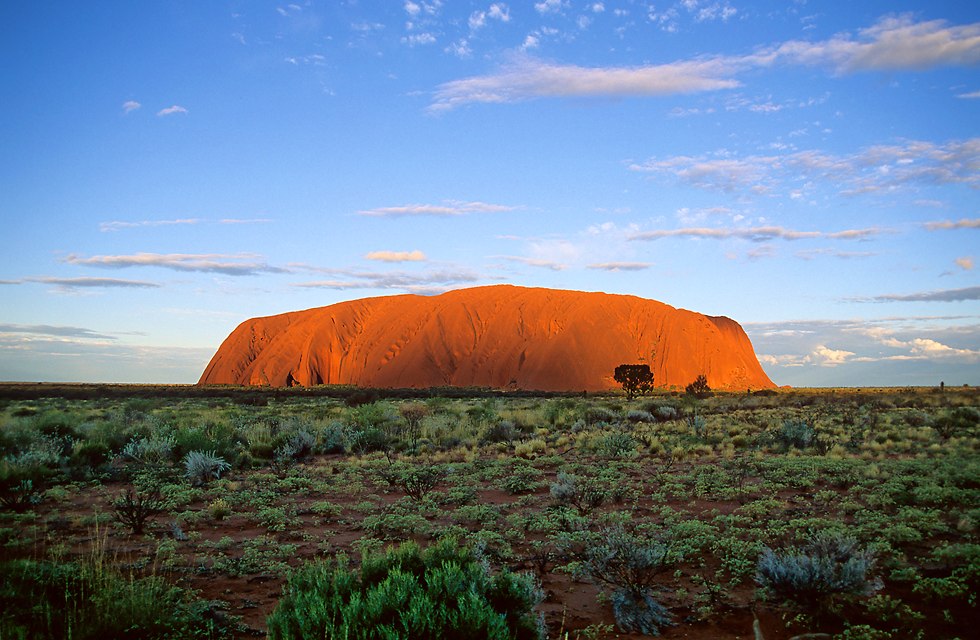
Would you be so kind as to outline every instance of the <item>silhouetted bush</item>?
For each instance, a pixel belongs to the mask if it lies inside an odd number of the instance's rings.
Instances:
[[[149,517],[164,512],[164,503],[157,494],[140,492],[130,488],[111,504],[116,518],[119,522],[130,528],[133,534],[141,534]]]

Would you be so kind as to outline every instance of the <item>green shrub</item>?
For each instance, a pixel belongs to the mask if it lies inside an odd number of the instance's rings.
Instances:
[[[648,635],[659,635],[661,627],[671,625],[671,617],[668,610],[654,598],[657,578],[672,562],[670,549],[662,543],[640,537],[617,526],[603,530],[584,550],[580,563],[576,566],[575,573],[582,575],[603,588],[612,588],[610,599],[617,624],[624,633],[636,632]]]
[[[775,441],[786,449],[794,448],[804,449],[812,445],[817,437],[814,428],[807,423],[801,420],[785,420],[780,429],[775,435]]]
[[[517,464],[500,479],[500,487],[512,495],[528,493],[533,492],[541,486],[539,479],[543,475],[541,471],[527,464]]]
[[[585,412],[585,420],[589,425],[593,425],[601,423],[614,423],[619,420],[619,416],[616,412],[604,407],[595,406],[593,407],[589,407]]]
[[[222,473],[230,468],[230,464],[213,452],[191,451],[184,458],[185,474],[194,486],[204,485],[212,479],[219,479]]]
[[[597,447],[598,454],[610,458],[635,457],[636,453],[637,441],[631,434],[621,431],[615,431],[600,438]]]
[[[507,420],[500,420],[487,427],[480,437],[481,444],[504,443],[510,443],[520,435],[513,421]]]
[[[820,536],[802,550],[792,549],[779,553],[765,546],[757,564],[757,582],[767,594],[802,608],[806,612],[820,612],[828,610],[837,598],[871,595],[881,587],[881,583],[870,575],[874,568],[876,560],[873,552],[859,548],[854,539],[834,534]]]
[[[980,424],[980,411],[971,407],[960,407],[946,412],[935,418],[931,425],[944,442],[952,437],[966,435],[977,430],[978,424]]]
[[[63,564],[45,561],[17,560],[0,563],[0,637],[5,638],[100,640],[107,638],[123,638],[133,640],[231,637],[231,629],[215,615],[215,604],[192,599],[189,593],[156,577],[133,579],[124,578],[98,562]]]
[[[168,463],[172,460],[176,441],[172,434],[155,434],[150,437],[135,438],[125,445],[122,450],[122,455],[126,458],[139,463],[149,465],[159,465]]]
[[[365,553],[359,570],[352,569],[345,555],[309,564],[293,572],[284,588],[281,600],[268,619],[269,637],[273,640],[316,638],[373,639],[512,639],[519,640],[543,638],[542,624],[532,609],[541,601],[542,593],[532,578],[502,570],[492,576],[486,563],[470,550],[458,547],[456,541],[444,540],[423,552],[415,543],[405,543],[382,554]]]
[[[705,439],[707,432],[707,424],[705,419],[700,414],[695,413],[686,417],[685,421],[688,427],[698,439]]]
[[[559,505],[568,506],[574,506],[578,511],[580,515],[585,515],[605,502],[608,496],[594,479],[587,479],[565,472],[558,472],[556,482],[550,486],[550,493],[552,497]]]
[[[319,435],[319,444],[317,448],[318,452],[326,454],[337,453],[343,453],[347,451],[348,437],[348,430],[346,426],[340,422],[334,421],[329,424],[323,429]]]
[[[47,481],[55,473],[52,469],[27,454],[22,454],[12,459],[6,459],[0,460],[0,505],[15,512],[22,513],[40,502]]]

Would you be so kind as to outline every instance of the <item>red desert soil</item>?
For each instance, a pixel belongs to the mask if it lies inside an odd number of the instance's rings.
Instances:
[[[711,317],[634,296],[497,285],[452,291],[438,296],[403,295],[362,299],[319,308],[244,321],[224,340],[199,381],[203,384],[267,385],[274,386],[344,384],[381,388],[464,386],[559,391],[596,391],[619,387],[611,376],[616,366],[626,363],[649,363],[657,386],[685,386],[704,373],[712,389],[770,388],[775,386],[762,369],[740,324],[726,317]]]

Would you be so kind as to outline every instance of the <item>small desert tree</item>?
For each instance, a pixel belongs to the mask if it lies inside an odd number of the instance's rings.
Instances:
[[[623,364],[615,368],[614,375],[614,380],[621,385],[627,396],[627,400],[631,400],[638,394],[645,394],[653,388],[653,384],[654,376],[648,364]]]
[[[689,395],[699,398],[706,398],[711,395],[711,390],[708,384],[706,376],[703,374],[699,374],[696,379],[685,388],[685,392]]]

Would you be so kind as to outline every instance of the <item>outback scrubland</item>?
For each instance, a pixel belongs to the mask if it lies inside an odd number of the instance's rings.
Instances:
[[[0,638],[494,637],[562,639],[625,638],[789,638],[809,632],[850,639],[974,637],[980,576],[980,394],[973,388],[791,390],[695,395],[660,392],[627,401],[622,395],[511,394],[476,390],[381,392],[343,388],[281,390],[11,385],[0,398]]]

